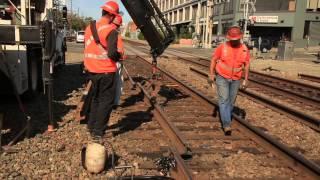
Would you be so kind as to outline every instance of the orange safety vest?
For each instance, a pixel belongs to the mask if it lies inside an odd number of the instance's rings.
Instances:
[[[106,48],[107,50],[108,45],[107,44],[106,39],[112,30],[116,29],[114,28],[116,27],[111,24],[109,24],[103,19],[96,23],[98,34],[100,41],[101,44],[96,44],[93,37],[90,27],[90,25],[86,28],[85,33],[85,41],[84,60],[84,64],[87,70],[92,73],[101,73],[116,72],[117,68],[116,63],[108,57]]]
[[[248,53],[248,49],[246,45],[242,44],[237,51],[234,50],[229,44],[225,43],[223,44],[222,45],[222,51],[221,55],[220,60],[217,61],[216,68],[216,72],[223,77],[228,79],[237,80],[241,79],[242,75],[243,68],[243,64],[247,61],[246,60]],[[238,52],[235,54],[233,52]]]

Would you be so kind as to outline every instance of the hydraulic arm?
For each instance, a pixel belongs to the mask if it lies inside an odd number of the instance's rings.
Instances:
[[[151,48],[151,53],[154,59],[163,53],[166,48],[174,41],[174,34],[169,24],[166,20],[154,1],[155,0],[121,0],[134,22],[141,31]]]

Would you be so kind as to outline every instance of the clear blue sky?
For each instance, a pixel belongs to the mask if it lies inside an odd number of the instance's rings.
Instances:
[[[77,13],[79,7],[79,11],[80,15],[86,16],[88,17],[92,17],[95,19],[99,19],[100,16],[101,18],[101,11],[100,7],[108,0],[72,0],[72,7],[74,13]],[[127,12],[121,2],[121,0],[113,0],[116,1],[120,6],[120,11],[124,12],[124,21],[127,22],[131,19],[130,18]],[[66,0],[66,1],[68,8],[70,10],[71,0]]]

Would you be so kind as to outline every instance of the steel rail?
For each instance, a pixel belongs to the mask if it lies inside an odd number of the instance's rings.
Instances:
[[[320,83],[320,77],[318,76],[314,76],[306,74],[298,73],[298,77],[301,79],[310,81]]]
[[[281,81],[285,83],[290,83],[296,86],[299,86],[304,89],[309,89],[311,91],[316,92],[316,91],[320,92],[320,87],[315,86],[310,84],[305,83],[284,78],[271,75],[269,75],[259,72],[252,70],[251,69],[250,73],[254,73],[254,74],[262,76],[264,78],[270,78],[275,79]]]
[[[296,81],[283,78],[275,76],[262,73],[252,70],[250,70],[250,73],[253,74],[260,75],[267,78],[277,79],[275,80],[281,81],[285,83],[290,83],[295,85],[296,87],[297,85],[304,89],[308,88],[309,90],[314,91],[319,91],[320,93],[320,87],[314,86],[309,84]],[[211,60],[204,57],[200,57],[196,55],[185,52],[182,52],[182,53],[177,50],[171,50],[170,48],[170,51],[175,51],[182,54],[186,54],[186,55],[195,57],[197,59],[192,59],[185,57],[180,57],[171,52],[166,51],[165,53],[170,54],[176,56],[178,60],[184,60],[197,65],[207,68],[210,66],[210,62]],[[312,78],[311,77],[318,82],[320,82],[320,77],[314,77],[306,75],[305,76],[308,77]],[[127,40],[127,42],[132,43],[142,44],[144,43],[136,42],[135,42]],[[302,73],[301,76],[304,76]],[[313,99],[311,98],[310,98],[308,99]]]
[[[305,172],[314,179],[320,179],[320,167],[316,164],[290,148],[276,140],[261,130],[255,127],[245,120],[239,117],[233,113],[233,117],[236,127],[237,125],[240,129],[244,129],[243,133],[245,133],[256,142],[273,153],[284,159],[288,164],[291,168],[295,169],[299,172]],[[172,74],[162,69],[158,68],[158,71],[162,74],[167,78],[173,80],[171,81],[178,83],[179,87],[184,87],[184,89],[188,89],[188,92],[192,92],[193,96],[197,96],[202,99],[202,102],[206,102],[204,105],[211,108],[215,108],[218,106],[217,102],[210,99],[200,92],[174,77]],[[142,60],[147,64],[151,65],[152,64],[142,57],[138,56],[138,58]]]
[[[247,97],[252,100],[264,105],[274,110],[285,114],[291,118],[297,120],[302,123],[319,132],[320,132],[320,119],[318,119],[302,112],[289,107],[275,101],[273,101],[268,98],[264,97],[253,91],[246,89],[247,90],[240,89],[240,94]],[[190,70],[193,71],[206,78],[208,78],[208,74],[200,70],[190,67]]]
[[[146,103],[152,106],[154,111],[153,112],[155,118],[158,122],[161,127],[170,140],[174,145],[181,156],[185,159],[193,158],[192,157],[192,153],[186,142],[187,142],[183,137],[180,132],[173,124],[169,119],[160,106],[154,99],[147,91],[139,82],[131,81],[132,85],[136,85],[143,93],[145,98],[144,99],[145,103]],[[124,71],[127,76],[127,77],[131,77],[128,71]]]
[[[280,95],[289,97],[290,98],[296,99],[301,102],[311,104],[315,106],[316,107],[320,106],[320,100],[318,99],[313,98],[308,96],[303,95],[296,92],[291,91],[280,87],[273,86],[269,84],[264,82],[265,81],[260,81],[253,78],[249,76],[249,81],[251,82],[255,85],[259,87],[261,87],[269,90],[270,91]]]
[[[153,106],[154,110],[153,114],[155,118],[158,122],[161,127],[170,140],[174,145],[177,149],[177,150],[182,157],[188,159],[192,157],[192,153],[181,133],[173,124],[166,115],[158,104],[159,103],[156,103],[152,97],[140,83],[137,83],[137,85],[143,93],[146,98],[145,97],[145,102],[152,106]]]
[[[174,147],[170,147],[170,150],[176,162],[176,167],[174,167],[171,171],[171,175],[174,179],[179,180],[191,180],[195,179],[187,166],[184,161],[179,155],[177,151]]]
[[[151,96],[142,85],[138,82],[133,81],[133,80],[126,68],[125,69],[124,73],[125,71],[126,76],[130,79],[132,86],[137,86],[143,93],[145,98],[144,99],[145,103],[151,105],[154,109],[153,113],[155,118],[158,122],[162,129],[169,138],[171,143],[170,142],[171,146],[169,149],[175,160],[175,167],[172,169],[170,169],[171,175],[176,179],[188,180],[192,180],[194,179],[189,169],[185,163],[184,159],[188,159],[192,158],[192,153],[190,149],[186,144],[186,141],[182,136],[178,129],[171,123],[169,119],[162,110],[160,106],[155,102]]]
[[[264,105],[274,110],[284,114],[293,119],[298,121],[319,132],[320,132],[320,119],[306,114],[305,113],[276,102],[269,99],[251,91],[245,91],[241,90],[240,93],[245,96],[254,101]],[[292,98],[297,98],[301,101],[309,103],[318,107],[319,103],[316,99],[312,98],[293,92],[276,87],[276,88],[271,85],[266,85],[266,83],[262,83],[255,81],[251,77],[251,81],[256,82],[256,85],[263,86],[271,91],[277,91],[279,94],[291,97]],[[250,73],[263,76],[263,77],[272,78],[282,81],[292,83],[296,83],[296,81],[289,80],[261,73],[254,71],[250,71]],[[203,67],[208,68],[209,65],[200,60],[196,60],[190,59],[183,57],[178,57],[178,59],[184,60]],[[297,82],[298,86],[305,87],[316,89],[317,87],[308,85],[303,83]],[[189,68],[195,71],[197,70],[191,67]],[[196,72],[201,73],[201,70]]]

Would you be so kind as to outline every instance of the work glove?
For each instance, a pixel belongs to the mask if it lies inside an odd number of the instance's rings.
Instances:
[[[208,79],[208,83],[213,87],[214,87],[215,75],[214,74],[212,75],[210,74]]]
[[[243,80],[242,82],[241,89],[245,90],[248,86],[249,83],[248,80]]]

